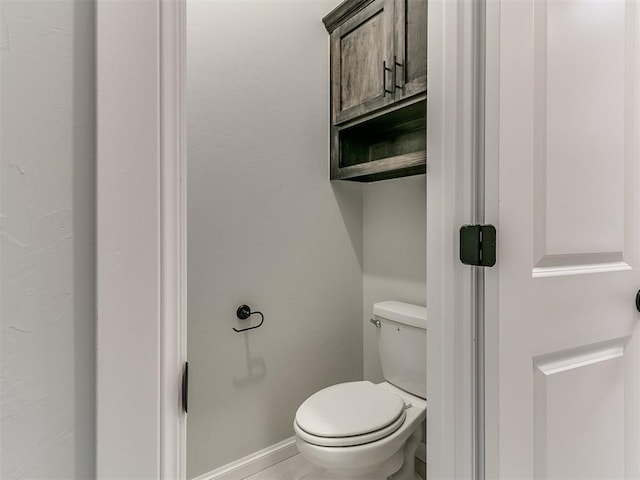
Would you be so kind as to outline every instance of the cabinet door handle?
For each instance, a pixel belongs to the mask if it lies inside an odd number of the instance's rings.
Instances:
[[[395,70],[395,66],[394,69],[387,68],[386,60],[384,61],[383,62],[383,97],[386,97],[387,92],[388,94],[394,93],[394,90],[388,90],[386,86],[386,82],[387,72],[392,72],[393,74],[394,79],[393,80],[395,84],[395,73],[393,73]]]
[[[402,82],[403,84],[398,86],[397,81],[397,69],[398,67],[403,68],[402,64],[397,62],[397,56],[394,55],[393,76],[393,89],[399,88],[402,89],[403,87],[404,82]]]

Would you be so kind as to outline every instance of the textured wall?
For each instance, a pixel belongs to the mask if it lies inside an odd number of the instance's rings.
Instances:
[[[94,474],[95,350],[95,250],[94,246],[95,144],[94,5],[92,1],[5,1],[1,3],[0,146],[0,247],[1,253],[0,342],[1,388],[0,411],[0,477],[4,479],[25,478],[91,478]]]
[[[328,181],[328,35],[320,19],[339,2],[335,0],[188,1],[188,255],[188,351],[191,385],[188,424],[188,473],[191,478],[292,436],[292,421],[296,409],[307,396],[330,384],[362,378],[362,242],[361,185]],[[245,334],[234,333],[236,307],[245,302],[265,313],[264,327]]]
[[[369,321],[373,314],[373,304],[380,301],[395,300],[421,305],[426,305],[426,179],[424,175],[366,184],[363,189],[363,252],[364,378],[376,382],[383,381],[382,372],[378,354],[375,328]]]

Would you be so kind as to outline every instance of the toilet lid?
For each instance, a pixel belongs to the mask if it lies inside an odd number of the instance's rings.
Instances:
[[[336,447],[345,447],[356,446],[378,441],[391,435],[397,431],[404,423],[407,415],[405,410],[398,419],[386,427],[367,434],[344,437],[324,437],[312,435],[304,431],[294,420],[294,429],[297,439],[317,446]]]
[[[300,428],[313,436],[334,438],[339,437],[348,437],[367,434],[384,429],[394,423],[399,423],[399,419],[404,416],[404,403],[401,398],[388,391],[376,386],[368,381],[360,381],[334,385],[321,390],[310,397],[299,407],[296,414],[295,421]]]

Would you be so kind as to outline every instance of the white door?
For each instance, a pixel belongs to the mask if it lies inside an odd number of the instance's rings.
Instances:
[[[488,478],[640,479],[640,316],[634,303],[640,282],[640,4],[633,0],[491,0],[487,4],[486,175],[487,222],[498,224],[498,264],[486,273],[487,310],[486,365],[486,469]]]

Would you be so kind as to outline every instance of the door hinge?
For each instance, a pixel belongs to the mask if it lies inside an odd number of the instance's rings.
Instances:
[[[188,411],[188,370],[189,366],[188,362],[185,362],[182,378],[181,395],[182,407],[185,413],[189,412]]]
[[[460,228],[460,259],[463,264],[469,265],[490,267],[495,265],[496,261],[496,228],[492,225],[465,225]]]

